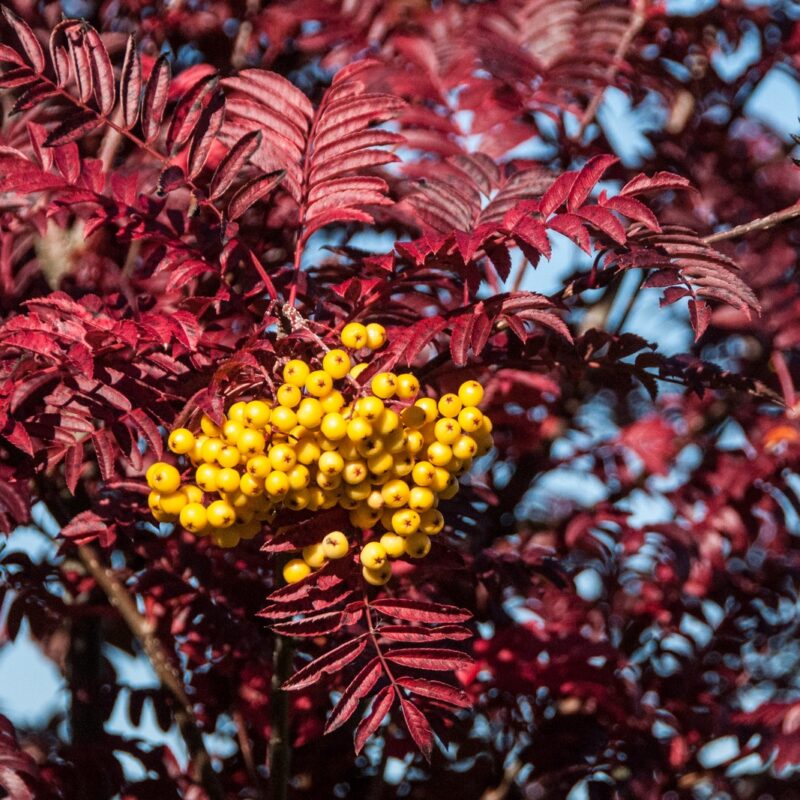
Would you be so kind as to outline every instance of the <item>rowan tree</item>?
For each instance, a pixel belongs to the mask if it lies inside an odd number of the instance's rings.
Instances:
[[[28,731],[0,717],[0,791],[15,799],[432,797],[484,798],[624,798],[795,797],[798,750],[797,610],[800,431],[796,415],[800,300],[797,265],[800,178],[790,156],[793,144],[747,115],[746,102],[765,75],[797,74],[800,31],[792,3],[725,2],[681,15],[659,2],[598,0],[177,2],[16,2],[4,5],[0,31],[0,526],[12,543],[19,526],[35,526],[55,546],[43,561],[13,547],[1,555],[5,647],[25,629],[66,676],[70,713]],[[114,648],[150,662],[159,686],[124,687],[109,656]],[[183,741],[177,751],[134,734],[146,706]],[[636,148],[621,148],[612,109],[624,107],[637,128]],[[334,376],[342,395],[308,384],[304,369]],[[402,511],[421,532],[413,548],[394,522]],[[132,735],[111,733],[110,717],[123,706]],[[734,740],[733,756],[712,757],[723,736]],[[367,472],[342,483],[344,462]]]

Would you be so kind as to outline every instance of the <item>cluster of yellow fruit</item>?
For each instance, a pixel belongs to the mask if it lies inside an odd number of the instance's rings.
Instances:
[[[382,325],[349,323],[340,334],[344,348],[326,351],[317,370],[303,360],[292,359],[283,368],[283,383],[277,390],[275,400],[259,399],[231,404],[220,427],[204,415],[197,435],[184,427],[173,430],[167,440],[171,452],[188,458],[194,470],[194,482],[182,485],[178,468],[160,461],[148,468],[149,506],[156,520],[176,522],[197,535],[208,535],[223,548],[251,538],[283,508],[297,511],[327,509],[338,505],[348,510],[353,528],[367,531],[381,524],[386,532],[360,549],[363,578],[374,586],[387,582],[391,574],[391,559],[406,556],[422,559],[430,550],[430,537],[442,531],[445,519],[437,508],[439,500],[452,498],[459,488],[457,477],[469,471],[473,458],[491,450],[491,421],[477,408],[484,391],[477,381],[467,381],[454,393],[416,399],[421,386],[414,374],[377,373],[365,387],[354,381],[369,363],[354,363],[351,352],[381,348],[387,339]],[[340,531],[333,531],[286,564],[283,574],[288,583],[298,582],[329,559],[343,558],[351,550],[348,538]]]

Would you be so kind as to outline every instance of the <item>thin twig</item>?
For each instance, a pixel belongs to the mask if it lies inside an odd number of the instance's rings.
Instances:
[[[177,704],[174,710],[174,718],[186,743],[191,760],[194,780],[202,785],[211,800],[224,800],[224,793],[214,770],[210,755],[205,747],[200,728],[180,675],[168,657],[164,647],[156,636],[150,623],[140,614],[132,597],[115,572],[103,564],[94,548],[88,545],[79,545],[77,549],[79,557],[100,588],[105,592],[111,605],[116,608],[146,653],[162,685],[171,693]]]
[[[800,203],[796,203],[779,211],[720,232],[704,237],[703,241],[707,244],[713,244],[717,242],[741,237],[756,231],[766,230],[784,222],[800,217]]]
[[[290,706],[288,693],[282,687],[284,682],[290,677],[293,657],[293,649],[290,638],[278,635],[275,640],[270,698],[272,707],[271,718],[271,731],[269,743],[269,770],[270,796],[271,800],[287,800],[290,774],[290,759],[291,747],[289,739],[289,716]]]
[[[240,749],[250,783],[255,793],[253,796],[260,800],[264,796],[262,790],[260,777],[256,768],[253,756],[252,745],[247,732],[246,722],[240,709],[236,709],[233,713],[232,717],[237,729],[237,737]]]
[[[604,87],[593,96],[581,119],[578,131],[570,138],[574,141],[579,141],[588,127],[593,121],[602,102],[606,90],[613,82],[620,69],[620,65],[634,39],[645,23],[647,0],[637,0],[630,21],[619,42],[604,76]]]

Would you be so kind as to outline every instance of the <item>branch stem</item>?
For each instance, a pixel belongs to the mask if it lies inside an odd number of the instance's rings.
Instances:
[[[708,244],[714,244],[718,242],[741,237],[753,232],[769,229],[787,221],[800,217],[800,202],[765,216],[720,232],[704,237],[703,241]]]
[[[271,680],[271,731],[269,743],[270,800],[287,800],[290,770],[289,714],[290,710],[289,695],[282,687],[284,682],[290,677],[293,657],[293,649],[290,638],[278,635],[275,640],[273,660],[273,672]]]

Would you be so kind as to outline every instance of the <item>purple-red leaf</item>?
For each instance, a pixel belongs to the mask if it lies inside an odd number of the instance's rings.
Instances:
[[[354,660],[362,653],[366,646],[365,633],[360,636],[346,642],[319,657],[299,670],[283,684],[282,688],[287,691],[297,690],[312,685],[317,682],[326,674],[335,673]]]
[[[146,85],[141,111],[141,118],[143,134],[146,142],[150,143],[158,136],[164,111],[168,100],[171,71],[169,61],[164,53],[156,60]]]
[[[386,659],[403,666],[426,670],[442,671],[462,669],[471,663],[472,659],[465,653],[447,648],[424,648],[395,649],[386,651],[383,655]]]
[[[238,189],[231,198],[227,207],[227,215],[229,219],[236,220],[246,212],[254,203],[268,195],[281,181],[286,173],[281,169],[255,178]]]
[[[642,173],[632,179],[621,188],[619,196],[631,196],[657,190],[688,190],[692,188],[691,184],[687,179],[673,173],[662,171],[652,176],[648,176]]]
[[[414,643],[422,643],[446,639],[455,640],[465,640],[471,638],[472,634],[469,629],[456,625],[444,625],[430,628],[422,626],[404,625],[382,625],[378,630],[381,636],[394,641]]]
[[[70,116],[57,125],[55,129],[51,131],[45,143],[45,147],[54,147],[76,141],[82,138],[100,125],[102,120],[95,112],[81,110]]]
[[[383,671],[380,661],[377,657],[367,663],[359,672],[345,689],[327,721],[324,733],[329,733],[341,727],[354,713],[362,699],[368,696],[380,678]]]
[[[260,145],[262,140],[262,135],[260,131],[252,131],[239,139],[220,162],[211,181],[209,197],[213,200],[222,195],[234,181],[250,158]]]
[[[396,679],[396,683],[411,692],[415,694],[437,700],[461,708],[471,708],[472,703],[467,693],[457,688],[439,681],[408,676],[401,676]]]
[[[419,623],[453,623],[464,622],[472,617],[471,613],[464,609],[449,605],[404,598],[382,598],[373,601],[370,605],[374,609],[387,616]]]
[[[95,100],[100,111],[104,115],[109,114],[114,107],[115,99],[115,84],[114,73],[108,53],[97,31],[92,27],[87,25],[85,31],[88,55],[91,69],[93,89]]]
[[[430,725],[424,715],[414,703],[407,699],[401,696],[400,703],[402,711],[409,733],[424,757],[429,762],[433,744],[433,733]]]
[[[123,122],[125,129],[129,130],[135,125],[138,118],[142,84],[141,65],[136,46],[135,36],[131,35],[128,40],[120,80],[120,93]]]
[[[2,12],[7,22],[13,29],[18,38],[28,60],[36,73],[40,74],[44,71],[46,64],[43,51],[35,35],[29,26],[7,6],[3,4]]]
[[[193,179],[199,174],[203,167],[213,144],[216,139],[224,120],[225,108],[225,101],[224,96],[220,91],[211,99],[206,107],[201,112],[191,144],[188,158],[189,178]]]
[[[354,739],[356,755],[360,753],[368,739],[380,726],[384,718],[391,708],[395,698],[393,686],[386,686],[376,696],[369,711],[361,721],[356,730]]]
[[[616,156],[608,155],[597,155],[589,160],[580,171],[572,184],[567,200],[567,211],[574,211],[582,205],[590,195],[592,190],[608,168],[619,160]]]

